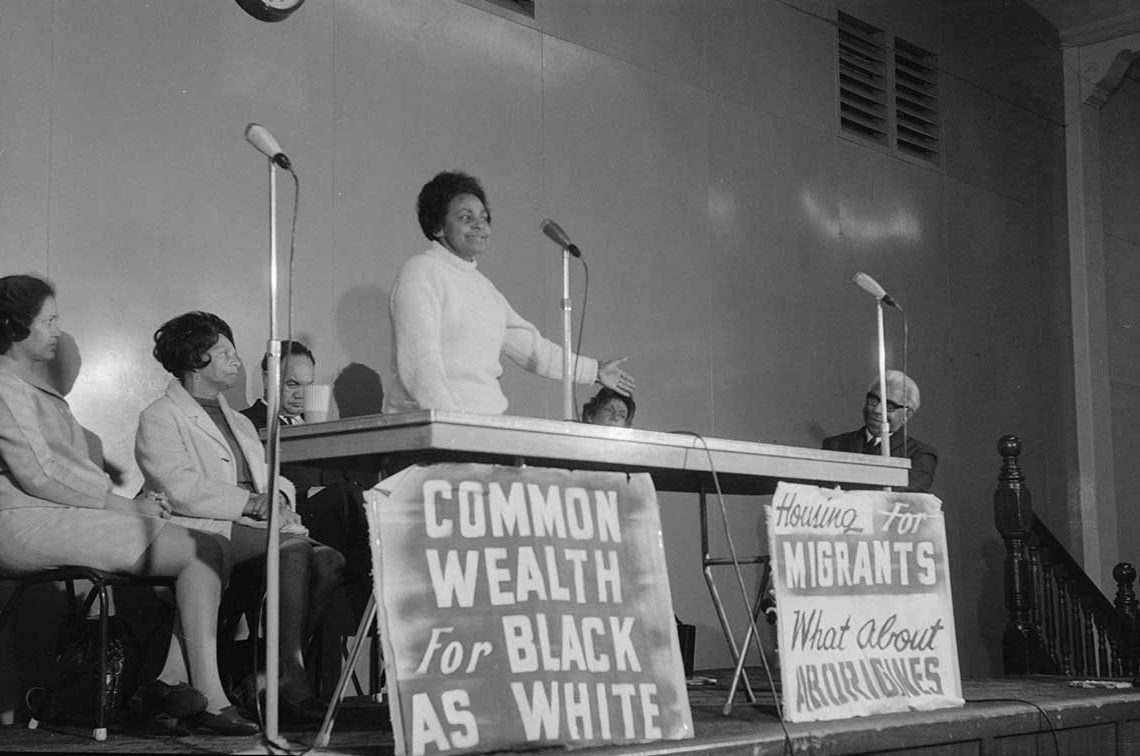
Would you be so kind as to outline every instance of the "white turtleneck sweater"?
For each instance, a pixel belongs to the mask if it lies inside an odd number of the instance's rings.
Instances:
[[[530,372],[553,379],[562,378],[562,347],[544,338],[533,325],[518,315],[486,276],[479,272],[475,262],[461,259],[435,241],[429,249],[405,262],[391,291],[389,306],[393,337],[393,370],[396,377],[385,397],[384,413],[429,409],[451,410],[487,414],[504,414],[509,404],[500,387],[501,353]],[[585,357],[578,357],[575,379],[580,383],[593,383],[597,378],[598,361]]]

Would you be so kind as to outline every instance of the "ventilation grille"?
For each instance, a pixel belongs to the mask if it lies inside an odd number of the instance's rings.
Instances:
[[[491,0],[489,1],[508,10],[513,11],[531,19],[535,19],[535,5],[534,0]]]
[[[842,133],[927,163],[938,164],[940,159],[940,141],[937,58],[934,54],[850,15],[838,13],[838,73],[840,129]]]
[[[839,75],[841,128],[884,146],[889,143],[887,62],[884,32],[853,17],[839,13]]]
[[[937,63],[934,55],[897,37],[894,50],[895,72],[895,104],[897,135],[897,147],[899,151],[931,162],[938,162],[940,134],[938,122]]]

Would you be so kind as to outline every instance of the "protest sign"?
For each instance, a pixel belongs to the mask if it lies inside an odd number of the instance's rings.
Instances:
[[[924,710],[963,705],[941,501],[932,495],[870,491],[846,492],[780,482],[771,505],[766,507],[777,608],[777,628],[785,719],[794,723],[917,709]]]
[[[366,494],[380,626],[397,754],[456,754],[556,744],[589,745],[692,737],[692,725],[667,577],[656,497],[649,476],[470,464],[414,466],[383,481]]]

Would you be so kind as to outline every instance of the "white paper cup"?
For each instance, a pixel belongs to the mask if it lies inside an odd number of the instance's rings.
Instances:
[[[331,386],[327,384],[312,384],[304,387],[304,408],[303,415],[306,423],[315,423],[327,421],[331,395]]]

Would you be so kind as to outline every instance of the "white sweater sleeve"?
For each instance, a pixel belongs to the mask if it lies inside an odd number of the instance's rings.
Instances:
[[[541,376],[554,379],[562,379],[562,347],[543,337],[534,325],[517,314],[504,298],[503,302],[507,312],[507,325],[503,353],[522,368]],[[571,354],[571,359],[574,372],[575,382],[587,384],[595,382],[597,378],[598,363],[596,359]]]
[[[442,352],[441,324],[443,311],[442,288],[434,279],[432,267],[421,255],[410,259],[401,270],[390,297],[390,313],[395,338],[396,366],[399,380],[422,409],[458,410],[458,404],[448,385]]]

